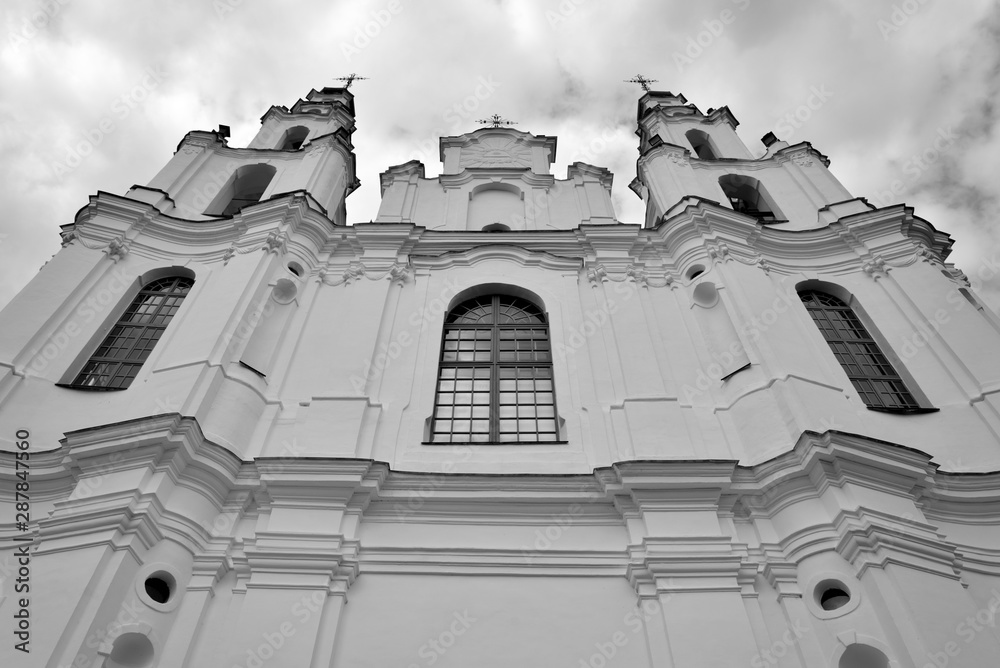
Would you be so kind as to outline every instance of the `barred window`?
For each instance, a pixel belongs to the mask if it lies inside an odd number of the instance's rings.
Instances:
[[[181,277],[170,277],[156,280],[144,286],[85,365],[80,373],[70,386],[79,389],[108,390],[123,390],[130,385],[189,291],[193,284],[193,280]]]
[[[899,375],[851,308],[841,300],[828,294],[816,291],[807,291],[799,294],[803,303],[867,407],[875,408],[908,410],[921,408],[907,389]]]
[[[513,443],[558,441],[551,351],[545,315],[536,305],[525,299],[504,295],[485,295],[462,302],[448,313],[445,322],[431,439],[435,443]]]

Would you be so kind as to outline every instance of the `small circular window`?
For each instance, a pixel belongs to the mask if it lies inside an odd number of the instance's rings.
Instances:
[[[172,579],[168,577],[163,577],[164,574],[157,574],[157,576],[147,578],[144,583],[144,588],[148,596],[157,603],[164,604],[168,601],[172,593],[172,588],[167,578]]]
[[[176,588],[176,583],[173,577],[164,571],[158,571],[145,579],[144,584],[144,589],[149,598],[155,602],[162,605],[168,602]]]
[[[838,587],[834,586],[827,589],[821,593],[819,603],[824,610],[831,611],[841,608],[850,602],[850,595],[845,591]]]
[[[821,581],[815,586],[813,594],[816,605],[822,610],[828,613],[837,613],[832,616],[838,616],[852,609],[856,604],[850,587],[838,578],[829,578]]]
[[[183,587],[179,582],[179,575],[170,564],[160,562],[148,564],[140,570],[134,582],[135,591],[139,599],[146,605],[159,612],[169,612],[175,609],[181,601],[183,591]]]

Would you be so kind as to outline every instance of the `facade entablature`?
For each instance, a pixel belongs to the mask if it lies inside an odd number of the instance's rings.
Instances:
[[[232,219],[197,222],[164,214],[148,202],[103,192],[90,198],[90,203],[77,212],[74,223],[62,227],[63,246],[75,243],[86,248],[120,256],[132,252],[148,257],[180,257],[197,258],[200,262],[225,261],[237,254],[244,254],[269,246],[278,247],[267,239],[276,234],[282,242],[282,252],[293,247],[302,258],[317,257],[327,246],[336,245],[339,235],[331,224],[327,214],[307,193],[301,192],[276,197],[238,214]]]
[[[887,268],[908,266],[923,259],[941,265],[950,251],[951,239],[902,206],[852,215],[823,227],[807,230],[785,230],[753,222],[746,217],[709,200],[691,197],[677,203],[649,234],[662,245],[664,255],[681,261],[685,254],[705,249],[711,257],[721,260],[731,257],[747,264],[759,264],[763,260],[762,268],[784,272],[823,270],[837,273],[872,269],[884,262]]]
[[[414,268],[430,270],[443,270],[458,267],[470,267],[491,260],[503,260],[510,261],[525,267],[538,267],[549,270],[564,272],[577,272],[582,266],[582,261],[578,258],[561,256],[545,251],[515,246],[499,245],[493,244],[474,246],[468,249],[451,251],[436,255],[424,255],[414,254],[409,257]]]
[[[924,259],[941,265],[950,253],[953,242],[950,236],[935,229],[929,222],[913,215],[913,209],[902,205],[848,215],[821,228],[810,230],[782,230],[760,226],[747,240],[761,252],[776,260],[793,259],[800,263],[811,261],[826,261],[838,255],[861,258],[867,261],[898,263],[907,266],[917,260]]]

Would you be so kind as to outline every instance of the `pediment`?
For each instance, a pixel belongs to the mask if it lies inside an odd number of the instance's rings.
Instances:
[[[477,139],[461,149],[460,166],[464,168],[529,168],[532,163],[532,153],[531,148],[518,138],[507,135],[489,135]]]

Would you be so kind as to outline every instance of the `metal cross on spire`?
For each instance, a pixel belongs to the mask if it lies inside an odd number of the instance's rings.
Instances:
[[[649,92],[650,88],[649,84],[658,82],[658,80],[653,80],[645,78],[642,74],[637,74],[634,78],[624,81],[628,83],[637,83],[641,85],[644,91]]]
[[[516,124],[516,122],[504,119],[498,114],[494,114],[488,119],[480,119],[475,122],[485,125],[490,125],[495,128],[498,128],[502,126],[512,126]]]
[[[338,77],[334,78],[337,80],[346,81],[344,88],[349,89],[352,83],[356,80],[366,80],[369,78],[360,76],[353,72],[346,76]]]

